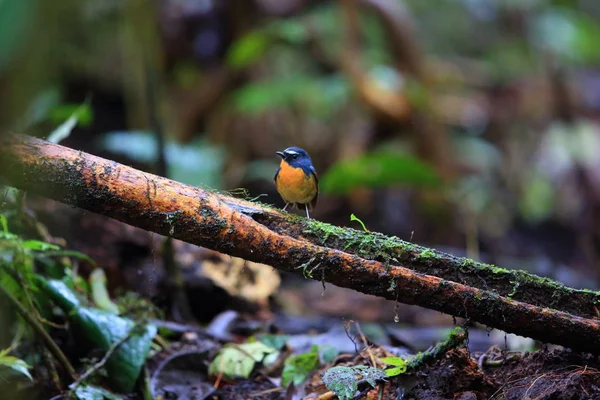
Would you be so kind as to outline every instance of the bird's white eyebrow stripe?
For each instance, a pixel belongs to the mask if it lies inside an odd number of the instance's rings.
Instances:
[[[283,151],[287,154],[289,154],[293,155],[298,154],[298,152],[291,150],[290,150]]]

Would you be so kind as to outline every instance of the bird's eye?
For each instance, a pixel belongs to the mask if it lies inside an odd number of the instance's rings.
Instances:
[[[292,158],[295,159],[299,158],[298,157],[298,154],[294,154]]]

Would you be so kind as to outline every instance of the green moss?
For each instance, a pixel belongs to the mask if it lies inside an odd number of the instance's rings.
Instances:
[[[419,353],[412,358],[407,363],[407,369],[410,371],[418,368],[425,363],[436,358],[438,358],[453,348],[458,348],[464,345],[467,338],[465,330],[461,327],[456,327],[450,331],[447,338],[445,341],[438,343],[431,349],[427,351]]]
[[[381,261],[387,268],[402,261],[407,263],[418,262],[431,265],[436,261],[443,270],[449,268],[458,269],[466,283],[478,282],[482,279],[487,280],[489,286],[481,288],[491,292],[495,291],[509,297],[521,294],[520,298],[524,297],[526,288],[549,288],[555,291],[556,299],[563,299],[568,295],[573,294],[590,296],[589,303],[600,304],[600,293],[589,290],[582,290],[570,288],[549,278],[544,278],[519,270],[511,270],[499,267],[495,265],[480,263],[468,258],[458,258],[393,237],[374,232],[364,232],[349,228],[343,228],[318,221],[291,216],[290,221],[302,221],[305,233],[315,236],[324,245],[339,248],[366,259]],[[454,272],[442,272],[442,278],[452,279],[448,276]],[[534,304],[549,305],[544,299],[540,299]],[[475,287],[480,287],[478,283],[474,283]],[[494,282],[498,282],[496,287]]]
[[[512,298],[517,292],[518,289],[520,285],[521,284],[517,281],[511,281],[512,286],[513,284],[513,288],[512,290],[507,296],[508,298]]]
[[[430,249],[424,248],[419,254],[418,259],[422,261],[425,260],[430,259],[434,259],[438,258],[438,256],[434,251]]]
[[[481,267],[483,267],[490,270],[493,274],[503,274],[510,273],[510,271],[506,269],[492,265],[485,264],[481,264],[480,268]]]

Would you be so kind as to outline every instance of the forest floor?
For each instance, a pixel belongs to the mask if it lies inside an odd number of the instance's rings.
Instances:
[[[592,356],[559,349],[542,349],[534,352],[520,353],[507,353],[494,346],[488,352],[470,353],[466,347],[449,350],[440,357],[421,366],[418,370],[389,379],[387,383],[376,388],[364,387],[353,398],[375,399],[462,400],[495,399],[513,400],[522,399],[556,400],[565,399],[600,399],[600,375],[598,359]],[[246,399],[262,400],[316,398],[321,399],[332,398],[320,377],[330,365],[313,372],[305,386],[295,391],[280,389],[278,378],[272,378],[260,373],[247,380],[226,381],[222,380],[217,384],[199,371],[203,370],[201,361],[209,346],[204,339],[192,344],[174,344],[171,349],[154,357],[149,364],[155,372],[160,365],[163,370],[171,368],[169,374],[161,373],[159,392],[166,398],[225,399],[229,400]],[[369,364],[368,356],[340,355],[335,361],[343,364],[362,362]],[[168,359],[172,365],[164,367]],[[371,352],[377,353],[376,346]]]

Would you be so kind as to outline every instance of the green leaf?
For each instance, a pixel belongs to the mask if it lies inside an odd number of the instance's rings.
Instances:
[[[395,368],[390,368],[385,370],[386,376],[391,377],[396,376],[402,374],[406,372],[406,367],[393,367]]]
[[[288,357],[285,362],[282,374],[282,386],[286,387],[292,382],[297,386],[304,382],[310,372],[318,368],[320,364],[318,349],[318,346],[313,345],[310,352],[294,356]]]
[[[383,362],[390,365],[395,366],[395,368],[386,369],[385,372],[388,377],[395,376],[399,375],[407,371],[407,364],[405,360],[401,358],[397,357],[386,357],[379,359]]]
[[[59,143],[68,137],[73,129],[81,119],[89,123],[91,119],[91,109],[89,106],[89,98],[74,110],[68,107],[61,111],[56,111],[54,113],[67,111],[71,113],[68,119],[67,119],[52,132],[48,136],[47,140],[52,143]]]
[[[255,30],[245,35],[233,43],[228,52],[226,58],[226,62],[230,67],[237,68],[241,68],[249,66],[263,57],[269,47],[270,39],[269,35],[264,30]]]
[[[362,379],[364,379],[374,388],[377,384],[378,380],[382,381],[386,379],[385,372],[377,368],[365,366],[355,366],[354,369],[358,374],[362,375]]]
[[[325,372],[322,378],[323,381],[329,390],[333,391],[340,400],[346,400],[351,399],[358,388],[358,378],[357,378],[354,370],[350,367],[340,366],[331,368]]]
[[[133,321],[99,309],[83,307],[74,293],[62,281],[45,279],[37,276],[37,280],[41,289],[49,295],[54,303],[60,307],[68,315],[72,332],[78,342],[85,346],[106,352],[114,343],[129,335],[128,339],[116,349],[106,364],[109,382],[112,388],[117,391],[127,393],[132,391],[147,357],[153,339],[156,334],[156,327],[151,324],[147,324],[137,329],[133,329],[136,325]]]
[[[76,388],[74,393],[74,397],[79,400],[123,400],[124,398],[108,391],[100,387],[86,384],[82,384]]]
[[[32,381],[34,381],[28,370],[28,369],[32,368],[26,362],[16,357],[7,355],[10,351],[10,347],[9,349],[5,349],[0,352],[0,366],[4,366],[9,368],[28,377]]]
[[[289,335],[280,335],[264,334],[259,336],[259,341],[268,346],[276,350],[280,350],[284,347],[286,343],[289,338]]]
[[[56,245],[36,240],[27,240],[22,242],[22,246],[25,248],[36,251],[60,250],[60,247]]]
[[[358,383],[360,379],[358,375],[362,376],[372,387],[376,387],[377,381],[385,380],[386,375],[383,371],[376,368],[364,366],[347,367],[343,366],[338,366],[328,369],[323,375],[322,379],[326,386],[337,395],[340,400],[348,400],[353,397],[358,388]]]
[[[90,275],[89,279],[92,297],[96,305],[101,309],[105,310],[114,314],[119,314],[119,308],[115,303],[111,301],[106,285],[107,280],[104,272],[105,271],[97,267]]]
[[[0,226],[1,226],[4,233],[8,234],[8,223],[6,218],[4,215],[0,214]]]
[[[366,227],[364,223],[357,217],[352,213],[350,217],[351,222],[352,221],[356,221],[359,222],[365,232],[369,232],[369,231]]]
[[[345,194],[358,187],[386,187],[394,185],[419,186],[433,186],[439,184],[441,181],[434,169],[428,164],[410,155],[385,151],[379,151],[360,156],[352,160],[339,162],[333,165],[320,179],[323,192],[339,194]]]
[[[77,118],[77,123],[81,126],[89,126],[93,121],[93,111],[90,105],[90,102],[87,98],[82,104],[60,104],[51,110],[49,117],[50,121],[57,123],[64,121],[74,116]]]
[[[383,357],[385,358],[380,358],[381,361],[387,364],[400,367],[405,366],[406,366],[406,361],[403,359],[399,357]]]
[[[277,351],[259,341],[255,342],[237,345],[227,345],[221,349],[209,366],[209,374],[214,375],[222,374],[228,378],[248,378],[253,370],[257,362],[262,362],[265,356]]]

